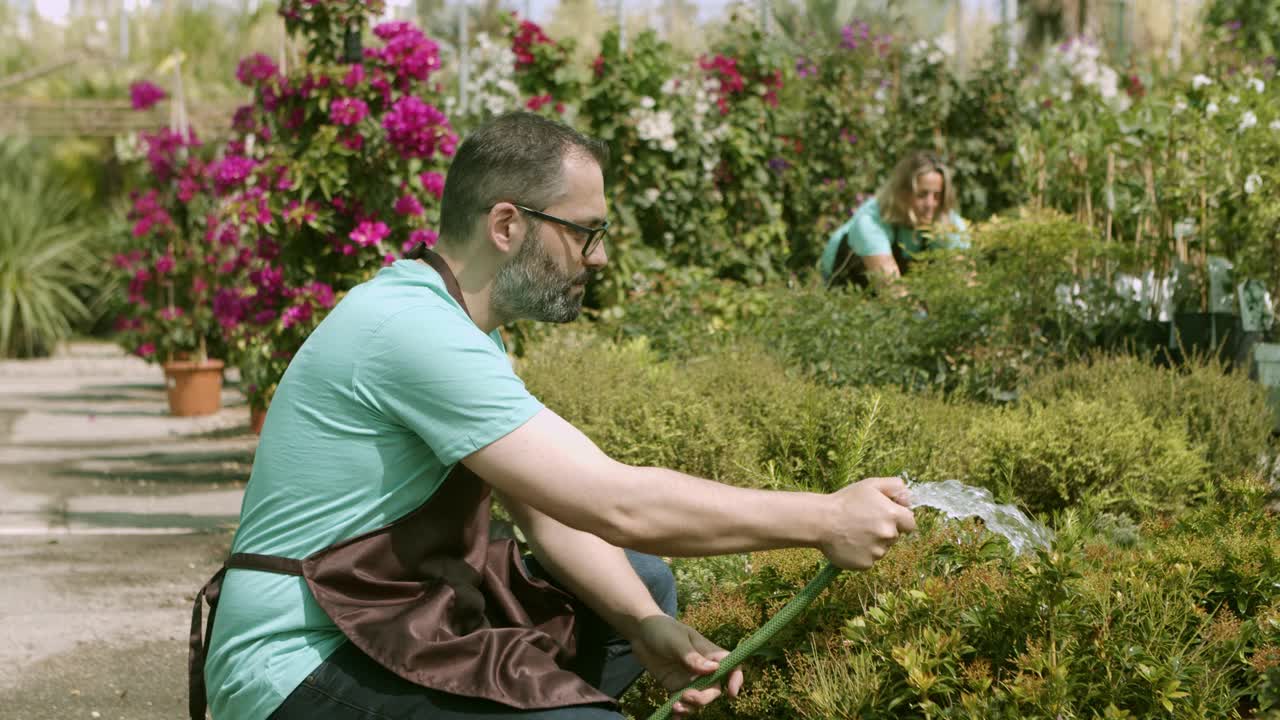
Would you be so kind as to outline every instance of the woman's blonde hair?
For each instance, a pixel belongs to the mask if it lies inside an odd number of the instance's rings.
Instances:
[[[956,205],[951,173],[938,155],[932,152],[923,150],[913,152],[900,160],[894,168],[889,178],[876,194],[882,220],[893,225],[914,226],[918,224],[912,209],[912,202],[920,177],[930,172],[938,172],[943,178],[943,187],[940,202],[934,217],[934,223],[940,225],[949,223],[951,214]]]

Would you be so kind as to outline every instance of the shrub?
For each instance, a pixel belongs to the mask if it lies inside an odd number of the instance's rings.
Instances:
[[[930,471],[987,487],[1006,500],[1018,500],[1035,512],[1048,512],[1083,503],[1092,508],[1144,513],[1170,511],[1195,503],[1207,495],[1204,461],[1188,443],[1185,430],[1175,426],[1158,427],[1133,401],[1121,398],[1088,399],[1072,396],[1051,403],[1029,402],[976,418],[959,441],[948,445]]]
[[[875,392],[827,387],[787,371],[772,355],[751,344],[729,345],[714,353],[683,361],[661,360],[642,337],[616,346],[598,337],[574,331],[551,332],[530,346],[520,368],[530,390],[552,409],[577,426],[615,459],[631,464],[664,466],[738,485],[769,488],[804,487],[823,492],[841,487],[866,464],[854,458],[862,425],[872,416]]]
[[[1257,493],[1241,492],[1255,502],[1226,510],[1207,505],[1182,521],[1146,522],[1139,547],[1111,546],[1079,512],[1062,514],[1052,550],[1019,559],[971,522],[940,522],[935,515],[919,512],[920,530],[867,572],[845,573],[765,653],[747,662],[748,687],[742,702],[717,704],[700,714],[710,718],[804,718],[808,720],[913,718],[1126,717],[1224,718],[1256,715],[1274,707],[1280,640],[1280,603],[1261,589],[1280,580],[1280,542],[1273,515],[1263,511]],[[682,616],[694,626],[726,643],[754,631],[756,608],[775,609],[808,581],[817,565],[812,551],[753,553],[750,577],[734,580],[737,593],[723,594],[715,588]],[[644,680],[624,698],[624,711],[643,718],[665,698]]]
[[[1202,452],[1211,473],[1218,478],[1233,477],[1256,468],[1260,457],[1268,450],[1270,423],[1264,389],[1241,373],[1226,373],[1216,360],[1191,360],[1179,369],[1157,368],[1139,358],[1128,356],[1111,357],[1096,355],[1086,361],[1046,373],[1030,381],[1023,392],[1023,397],[1046,402],[1069,396],[1101,398],[1124,398],[1136,404],[1157,427],[1182,427],[1190,440]]]
[[[602,450],[618,461],[634,465],[668,467],[704,477],[727,480],[737,477],[759,457],[758,437],[743,432],[736,418],[719,413],[675,365],[661,362],[643,340],[615,346],[590,335],[569,331],[549,335],[522,359],[520,373],[532,393],[591,438]]]
[[[18,141],[0,141],[0,169],[6,179],[0,188],[0,261],[0,357],[27,357],[48,355],[60,341],[69,337],[77,323],[90,318],[91,312],[76,292],[95,285],[94,274],[101,261],[86,229],[79,220],[84,202],[66,182],[58,180],[39,157],[36,149]]]

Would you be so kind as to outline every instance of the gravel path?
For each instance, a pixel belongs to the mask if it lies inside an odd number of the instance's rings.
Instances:
[[[16,720],[69,719],[171,720],[186,717],[186,648],[191,602],[196,590],[219,565],[228,546],[257,439],[248,432],[248,409],[234,387],[224,390],[224,410],[204,418],[169,418],[160,369],[99,343],[75,343],[54,359],[0,362],[0,610],[0,717]]]

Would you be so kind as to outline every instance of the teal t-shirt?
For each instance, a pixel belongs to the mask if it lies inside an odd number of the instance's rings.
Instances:
[[[851,219],[831,234],[821,256],[819,267],[824,280],[830,279],[841,242],[848,241],[853,252],[860,256],[892,254],[892,242],[896,239],[908,256],[921,251],[923,244],[920,234],[909,228],[889,224],[882,219],[877,198],[873,197],[864,202],[857,210]],[[953,249],[968,248],[968,242],[965,238],[966,224],[959,214],[953,210],[948,218],[958,232],[948,232],[939,239],[938,246]]]
[[[335,543],[387,525],[421,505],[438,488],[457,461],[518,428],[543,408],[513,371],[498,332],[485,335],[448,294],[438,273],[418,261],[401,260],[381,270],[373,279],[352,289],[311,334],[289,365],[272,400],[248,483],[232,551],[302,558]],[[311,672],[346,640],[316,603],[302,578],[256,571],[230,570],[225,577],[206,667],[211,711],[218,720],[258,720],[268,717]]]

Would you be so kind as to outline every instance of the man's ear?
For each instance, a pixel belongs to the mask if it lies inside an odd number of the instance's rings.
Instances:
[[[525,222],[519,210],[511,203],[502,202],[496,204],[489,210],[486,220],[486,235],[489,242],[502,254],[508,254],[518,249],[525,233]]]

